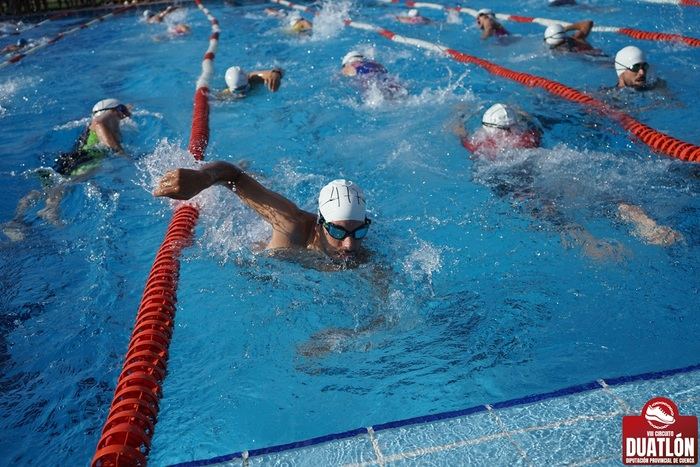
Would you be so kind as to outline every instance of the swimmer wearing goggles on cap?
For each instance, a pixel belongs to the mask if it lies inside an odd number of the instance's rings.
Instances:
[[[602,55],[602,51],[594,48],[591,44],[587,42],[587,38],[592,30],[594,24],[592,20],[584,20],[565,26],[559,23],[548,26],[545,30],[543,39],[551,50],[572,52],[577,53],[582,53],[590,55]],[[575,31],[573,35],[569,36],[566,32]]]
[[[352,182],[340,179],[330,182],[321,189],[318,199],[318,210],[316,214],[301,209],[287,198],[266,188],[237,166],[222,160],[204,165],[198,170],[182,168],[169,171],[162,177],[153,195],[182,200],[187,200],[213,185],[222,185],[232,190],[245,204],[254,209],[273,228],[272,236],[267,245],[266,249],[302,249],[320,252],[345,265],[350,265],[364,261],[362,242],[368,233],[371,222],[367,215],[364,194],[361,188]]]
[[[649,66],[643,51],[637,47],[633,46],[628,46],[618,51],[615,57],[615,68],[618,78],[617,88],[623,88],[627,87],[639,90],[648,89],[647,76]]]
[[[101,161],[112,151],[120,155],[125,153],[121,144],[120,122],[131,115],[131,109],[116,99],[111,98],[101,100],[93,106],[91,120],[70,152],[61,153],[56,159],[52,170],[42,169],[37,170],[42,186],[42,190],[32,190],[18,202],[13,220],[3,225],[2,230],[12,241],[18,241],[24,238],[24,216],[27,210],[39,200],[45,198],[45,207],[38,211],[38,216],[46,221],[56,225],[61,224],[58,211],[66,186],[71,182],[77,182],[86,179],[101,165]]]
[[[276,67],[268,70],[259,70],[251,72],[247,72],[239,66],[233,66],[228,68],[225,74],[225,80],[227,88],[219,93],[218,97],[223,99],[230,98],[241,98],[246,97],[249,91],[255,86],[263,83],[270,91],[275,92],[279,89],[284,72],[281,68]]]

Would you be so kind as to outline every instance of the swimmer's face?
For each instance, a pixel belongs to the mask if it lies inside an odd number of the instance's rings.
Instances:
[[[484,26],[489,17],[487,15],[481,14],[477,16],[476,21],[480,29],[484,30]]]
[[[647,76],[648,64],[644,63],[645,64],[636,64],[631,68],[626,69],[620,76],[623,82],[626,87],[631,87],[637,89],[641,89],[646,87],[647,82],[646,80]]]
[[[321,244],[324,251],[330,258],[346,261],[354,259],[361,248],[362,239],[358,239],[351,235],[346,236],[344,239],[340,240],[332,237],[322,225],[317,226],[320,230]],[[352,232],[366,224],[362,221],[347,220],[345,221],[336,221],[332,224],[341,227],[348,232]]]

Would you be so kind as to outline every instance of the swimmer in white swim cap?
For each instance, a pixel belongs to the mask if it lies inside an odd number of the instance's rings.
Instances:
[[[396,16],[397,21],[407,24],[427,24],[431,22],[429,19],[421,15],[417,9],[413,8],[408,10],[408,12],[404,15],[400,15]]]
[[[506,150],[535,148],[539,147],[541,139],[541,131],[530,116],[523,112],[517,112],[509,106],[500,103],[496,103],[486,110],[482,117],[482,123],[481,128],[477,129],[471,137],[460,121],[454,129],[460,139],[463,146],[470,152],[476,156],[490,160],[496,160],[499,155]]]
[[[2,225],[3,232],[14,241],[22,240],[24,227],[24,216],[27,210],[40,199],[45,199],[45,207],[38,211],[37,215],[46,221],[56,225],[60,225],[59,207],[66,187],[70,184],[85,180],[100,167],[102,160],[112,152],[123,156],[124,152],[121,142],[120,122],[132,115],[130,107],[113,98],[99,100],[92,108],[92,116],[89,124],[83,131],[71,151],[59,154],[56,158],[52,169],[41,169],[37,170],[42,186],[41,191],[33,190],[19,200],[13,221]]]
[[[496,20],[496,16],[492,10],[484,8],[478,11],[476,17],[476,21],[477,25],[482,32],[481,38],[485,39],[492,36],[500,37],[509,35],[508,31]]]
[[[565,26],[558,24],[553,24],[547,27],[543,35],[543,39],[550,49],[559,51],[578,52],[595,55],[601,55],[600,51],[587,42],[587,38],[592,30],[593,26],[593,21],[589,20],[584,20]],[[575,31],[573,35],[569,36],[566,32]]]
[[[615,60],[615,68],[618,78],[618,82],[617,87],[621,88],[630,87],[638,90],[647,88],[647,74],[649,66],[643,51],[637,47],[633,46],[627,46],[616,53]]]
[[[259,84],[264,84],[271,92],[276,92],[280,87],[283,74],[282,69],[277,67],[267,70],[259,70],[251,72],[247,72],[239,66],[233,66],[228,68],[225,74],[225,80],[227,88],[219,93],[218,97],[223,99],[232,97],[237,98],[246,97],[251,88]]]
[[[341,179],[332,181],[321,189],[318,200],[318,210],[316,214],[301,209],[291,201],[280,194],[267,189],[238,167],[227,162],[219,161],[205,165],[199,170],[181,168],[167,172],[159,182],[153,195],[185,200],[214,185],[222,185],[232,189],[241,200],[256,211],[272,228],[272,236],[267,245],[266,249],[303,249],[317,251],[346,264],[362,260],[362,241],[368,233],[370,221],[367,217],[364,192],[355,183]]]

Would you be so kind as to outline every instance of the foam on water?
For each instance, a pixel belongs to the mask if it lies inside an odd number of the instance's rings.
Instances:
[[[331,39],[338,36],[344,29],[344,25],[343,21],[349,17],[349,12],[354,6],[352,1],[348,0],[334,1],[326,0],[321,3],[321,7],[313,19],[312,39],[323,41]]]

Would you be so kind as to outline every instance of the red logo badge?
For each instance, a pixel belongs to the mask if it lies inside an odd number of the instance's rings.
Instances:
[[[698,463],[698,421],[696,416],[681,416],[675,403],[668,398],[658,397],[648,401],[643,408],[641,416],[623,416],[622,441],[623,463],[628,465],[649,464],[666,464],[693,465]]]

